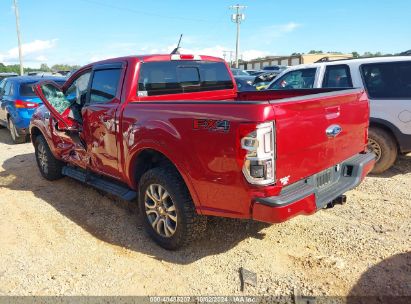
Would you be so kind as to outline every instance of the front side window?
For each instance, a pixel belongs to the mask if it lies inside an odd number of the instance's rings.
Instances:
[[[361,72],[366,89],[370,98],[383,99],[407,99],[411,98],[411,61],[407,61],[403,62],[378,63],[368,64],[361,65]]]
[[[315,79],[316,72],[317,68],[310,68],[308,69],[304,69],[291,71],[287,73],[270,85],[267,89],[304,89],[313,88]]]
[[[326,70],[322,86],[325,88],[334,88],[349,87],[353,87],[349,68],[347,65],[331,65],[326,67]]]
[[[81,75],[76,79],[73,82],[70,86],[66,91],[65,93],[66,97],[72,104],[76,103],[79,105],[84,105],[86,98],[91,73],[90,71]]]
[[[141,63],[138,87],[138,96],[153,96],[171,94],[178,94],[192,92],[212,91],[217,90],[233,89],[234,86],[230,75],[225,64],[221,62],[191,61],[166,61]]]
[[[106,103],[112,100],[116,95],[122,70],[123,69],[109,69],[105,70],[99,70],[95,71],[93,77],[91,86],[90,99],[90,104]]]

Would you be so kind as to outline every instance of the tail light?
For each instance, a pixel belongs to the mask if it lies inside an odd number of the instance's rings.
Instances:
[[[16,100],[15,103],[15,108],[29,109],[33,109],[38,107],[38,103],[24,101],[22,100]]]
[[[274,122],[271,122],[254,125],[243,125],[240,129],[240,151],[239,160],[242,165],[242,170],[245,177],[249,183],[257,185],[268,185],[275,182],[275,149]]]

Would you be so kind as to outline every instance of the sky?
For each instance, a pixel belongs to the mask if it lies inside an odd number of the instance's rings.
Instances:
[[[54,64],[77,64],[82,65],[102,59],[127,55],[158,53],[168,53],[176,46],[180,33],[184,35],[182,41],[182,52],[217,56],[223,58],[223,51],[235,50],[236,25],[230,20],[232,12],[229,6],[239,3],[248,7],[244,10],[245,20],[241,25],[240,46],[240,55],[246,60],[268,55],[289,55],[295,52],[307,52],[311,50],[336,51],[347,53],[354,51],[361,53],[368,51],[374,52],[395,53],[411,49],[411,0],[345,0],[341,1],[309,0],[282,1],[276,0],[245,0],[241,1],[211,0],[204,1],[188,0],[72,0],[68,1],[38,0],[19,0],[22,42],[25,66],[38,67],[41,63]],[[18,62],[17,40],[13,0],[0,0],[0,62],[11,64]]]

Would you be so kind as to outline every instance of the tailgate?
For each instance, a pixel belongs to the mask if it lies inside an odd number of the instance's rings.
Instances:
[[[318,94],[274,101],[270,101],[273,107],[276,118],[276,173],[277,181],[287,181],[292,183],[317,173],[340,163],[365,149],[366,145],[366,139],[369,117],[369,106],[367,97],[363,90],[355,89]]]

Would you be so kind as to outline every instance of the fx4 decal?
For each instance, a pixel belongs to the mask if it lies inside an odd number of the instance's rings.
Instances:
[[[194,119],[193,122],[193,128],[196,130],[204,130],[217,131],[228,132],[230,128],[230,122],[227,120],[223,120],[203,119]]]

